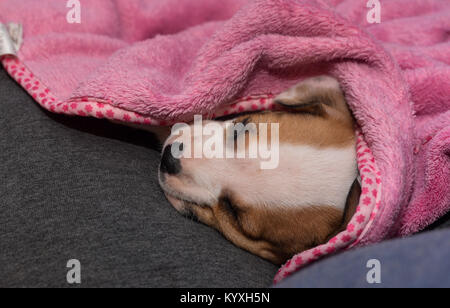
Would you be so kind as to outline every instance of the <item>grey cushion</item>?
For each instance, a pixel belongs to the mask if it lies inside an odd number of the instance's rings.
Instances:
[[[295,274],[281,282],[277,287],[288,287],[303,288],[307,287],[358,288],[378,287],[391,288],[415,288],[422,287],[435,288],[450,287],[450,246],[447,241],[450,236],[450,229],[442,229],[438,231],[426,232],[411,237],[386,241],[375,245],[345,252],[331,258],[327,258],[312,265]],[[367,266],[369,260],[378,259],[379,265],[380,283],[369,284],[366,276],[373,277],[373,265]]]
[[[120,287],[259,287],[270,286],[277,267],[231,244],[213,229],[183,218],[169,205],[158,186],[157,177],[159,153],[150,134],[99,120],[50,114],[42,109],[0,68],[0,287],[66,287],[66,264],[69,259],[81,260],[82,287]]]

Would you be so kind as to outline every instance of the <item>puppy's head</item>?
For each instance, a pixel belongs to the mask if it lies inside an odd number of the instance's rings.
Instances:
[[[164,146],[159,175],[160,183],[168,199],[180,213],[192,217],[218,230],[236,245],[273,262],[279,264],[297,253],[323,243],[345,227],[358,202],[359,186],[355,180],[357,173],[354,142],[353,120],[337,83],[333,78],[323,76],[306,80],[278,96],[275,100],[281,110],[243,115],[227,121],[204,121],[200,128],[205,128],[212,123],[216,125],[215,133],[222,136],[212,144],[210,137],[191,135],[182,142],[177,141],[180,131],[169,137]],[[195,150],[213,149],[216,155],[199,155]],[[267,153],[277,157],[271,168],[262,168],[264,162],[275,159]],[[188,128],[192,132],[198,128],[191,124]],[[187,151],[190,155],[181,155]]]

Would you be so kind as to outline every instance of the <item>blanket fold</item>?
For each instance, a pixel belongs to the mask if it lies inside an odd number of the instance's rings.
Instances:
[[[329,74],[338,79],[359,126],[357,148],[359,169],[362,176],[362,193],[358,211],[346,230],[328,243],[296,256],[281,268],[274,281],[279,281],[314,260],[339,250],[374,243],[390,237],[408,235],[423,229],[450,210],[450,6],[447,0],[401,0],[381,1],[381,23],[369,23],[367,16],[372,7],[366,7],[366,1],[348,0],[148,0],[96,0],[80,3],[80,23],[69,23],[66,17],[69,10],[64,1],[46,0],[0,0],[0,23],[16,22],[23,25],[23,43],[16,55],[2,55],[1,61],[8,73],[29,92],[42,107],[57,113],[110,119],[144,125],[168,125],[178,121],[190,121],[196,113],[210,118],[252,110],[265,110],[273,108],[273,97],[301,80],[314,75]]]

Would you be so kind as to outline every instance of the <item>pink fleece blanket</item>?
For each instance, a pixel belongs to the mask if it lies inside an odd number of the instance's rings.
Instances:
[[[296,256],[281,268],[274,281],[279,281],[312,261],[342,249],[370,244],[391,237],[409,235],[422,229],[450,210],[450,8],[448,0],[399,0],[381,1],[381,23],[369,24],[367,16],[374,1],[356,0],[305,1],[301,0],[156,0],[152,1],[116,0],[81,1],[81,23],[67,23],[66,16],[70,9],[63,0],[0,0],[0,23],[15,22],[23,25],[23,43],[16,55],[4,55],[1,60],[8,73],[29,92],[42,107],[57,113],[105,118],[145,125],[163,125],[192,119],[195,113],[213,117],[250,110],[272,109],[274,96],[304,78],[319,74],[330,74],[339,80],[360,128],[358,135],[358,165],[362,178],[362,193],[358,209],[347,229],[328,243]]]

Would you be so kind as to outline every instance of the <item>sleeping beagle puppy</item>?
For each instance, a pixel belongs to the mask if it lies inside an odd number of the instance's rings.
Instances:
[[[174,142],[174,136],[169,136],[164,144],[159,174],[160,184],[167,198],[177,211],[216,229],[234,244],[276,264],[282,264],[293,255],[323,243],[344,229],[355,212],[360,193],[360,187],[357,178],[358,173],[356,159],[354,121],[338,82],[327,75],[307,79],[277,96],[275,100],[278,110],[240,115],[230,120],[216,121],[222,125],[229,123],[279,123],[279,163],[276,169],[260,169],[258,159],[192,158],[174,157],[170,150]],[[245,138],[245,146],[249,147],[259,140],[248,138],[248,130],[240,134],[234,134],[234,139]],[[193,143],[199,141],[192,138]]]

